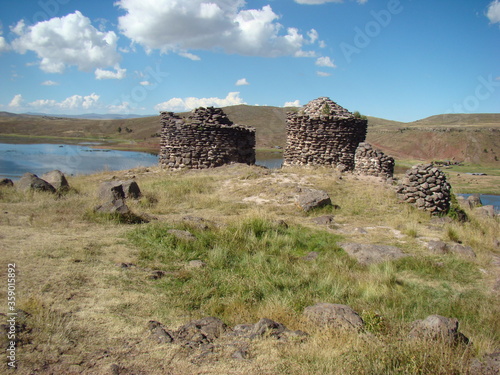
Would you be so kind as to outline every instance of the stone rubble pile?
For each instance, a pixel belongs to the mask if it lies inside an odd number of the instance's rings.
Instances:
[[[382,151],[374,149],[369,143],[361,142],[356,150],[355,157],[355,166],[354,173],[364,175],[387,178],[391,178],[393,177],[395,161],[392,157],[385,155]]]
[[[367,120],[355,118],[351,113],[327,98],[319,98],[309,102],[300,112],[287,112],[287,142],[284,154],[284,165],[323,165],[336,167],[342,171],[352,171],[354,167],[354,156],[359,143],[365,140],[367,129]]]
[[[321,97],[311,101],[306,105],[303,108],[300,112],[311,117],[320,117],[326,115],[332,116],[338,119],[354,118],[353,114],[346,109],[342,107],[327,97]]]
[[[174,169],[186,168],[193,169],[200,169],[211,168],[233,163],[255,164],[255,128],[234,125],[221,108],[209,107],[195,109],[185,120],[171,112],[161,112],[162,131],[161,148],[159,156],[160,165]]]
[[[451,196],[450,193],[450,185],[446,180],[446,176],[442,171],[430,164],[416,165],[407,171],[397,190],[398,195],[404,202],[412,204],[422,210],[428,211],[435,215],[447,213],[450,207]]]

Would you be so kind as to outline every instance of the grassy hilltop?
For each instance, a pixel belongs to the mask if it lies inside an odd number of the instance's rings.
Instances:
[[[155,167],[69,178],[72,191],[62,195],[18,191],[8,187],[0,187],[0,238],[2,242],[1,264],[17,263],[17,307],[29,314],[19,316],[18,374],[344,374],[466,374],[473,359],[500,349],[500,302],[497,285],[500,278],[498,236],[500,225],[498,219],[479,217],[469,211],[469,223],[436,220],[410,206],[400,204],[392,188],[376,179],[341,175],[327,168],[287,168],[273,171],[239,164],[206,171],[165,171]],[[153,319],[172,329],[208,315],[222,319],[229,327],[268,318],[309,334],[308,338],[283,341],[266,336],[252,340],[230,339],[191,349],[178,344],[160,343],[150,337],[148,322]],[[134,213],[149,222],[131,225],[117,217],[96,214],[97,186],[102,180],[136,178],[144,197],[126,202]],[[303,318],[304,307],[320,302],[346,304],[358,312],[366,324],[361,332],[341,331],[318,328]],[[408,339],[412,321],[436,314],[460,320],[459,330],[473,342],[468,346]],[[391,245],[400,248],[408,257],[371,265],[362,265],[343,251],[341,242]],[[336,206],[305,213],[293,203],[299,186],[326,190]],[[425,244],[432,239],[471,246],[477,256],[432,253]],[[331,225],[315,224],[311,219],[326,215],[334,216]],[[189,231],[191,236],[179,239],[171,229]],[[244,346],[245,358],[234,357],[235,348]],[[190,266],[193,260],[203,261],[203,268]],[[0,290],[0,300],[6,301],[6,288]],[[4,303],[0,312],[7,313]]]

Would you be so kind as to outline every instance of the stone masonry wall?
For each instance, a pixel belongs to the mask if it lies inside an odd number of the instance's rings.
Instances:
[[[361,142],[356,150],[355,157],[355,166],[354,173],[359,174],[387,178],[392,178],[393,176],[395,163],[393,158],[384,154],[382,151],[374,149],[369,143]]]
[[[197,108],[185,119],[178,116],[171,112],[161,112],[162,129],[161,134],[161,147],[159,157],[159,164],[173,169],[185,168],[198,169],[213,168],[234,162],[238,163],[255,164],[255,128],[234,125],[220,108]]]
[[[431,164],[419,165],[413,167],[407,171],[397,191],[399,196],[404,202],[412,204],[422,210],[429,211],[434,215],[447,213],[450,207],[451,196],[450,191],[451,188],[443,172]]]
[[[355,117],[351,113],[328,98],[322,97],[312,101],[297,113],[291,112],[287,113],[287,142],[284,154],[284,165],[322,165],[333,166],[345,171],[353,170],[355,152],[360,142],[365,140],[367,129],[367,121]]]

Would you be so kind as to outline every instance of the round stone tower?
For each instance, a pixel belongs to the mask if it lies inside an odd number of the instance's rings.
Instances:
[[[356,117],[347,110],[326,97],[321,97],[310,102],[297,112],[288,112],[286,129],[287,135],[287,141],[284,153],[284,165],[324,165],[336,167],[343,171],[350,171],[354,169],[355,161],[355,153],[359,144],[365,140],[367,131],[367,120]]]

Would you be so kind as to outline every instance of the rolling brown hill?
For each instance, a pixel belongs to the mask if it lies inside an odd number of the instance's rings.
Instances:
[[[449,114],[433,116],[407,123],[368,116],[368,130],[367,141],[388,154],[398,159],[425,160],[455,160],[475,164],[498,165],[500,156],[500,114]],[[161,127],[159,116],[113,120],[94,120],[44,116],[19,115],[3,112],[0,116],[0,135],[15,135],[73,140],[85,139],[100,140],[121,144],[122,148],[134,148],[154,151],[159,149],[159,134]],[[237,105],[223,108],[231,120],[238,124],[253,126],[257,131],[257,148],[265,148],[284,147],[286,139],[285,125],[286,119],[286,112],[295,109],[264,106]]]

